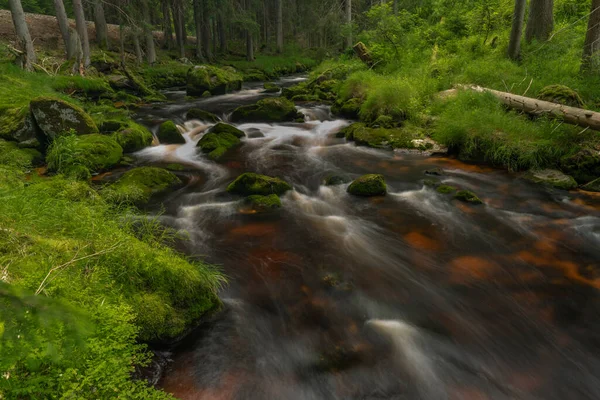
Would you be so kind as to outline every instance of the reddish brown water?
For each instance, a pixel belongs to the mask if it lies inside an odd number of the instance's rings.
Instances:
[[[551,191],[525,182],[502,171],[462,163],[450,158],[406,155],[357,147],[333,136],[346,121],[328,121],[326,108],[309,108],[304,112],[321,121],[283,125],[247,124],[240,127],[248,133],[263,132],[264,138],[245,139],[244,145],[218,166],[194,152],[198,134],[181,148],[160,146],[141,152],[140,158],[149,162],[185,162],[188,166],[189,186],[168,196],[163,222],[190,234],[184,251],[221,266],[231,282],[221,294],[226,310],[195,332],[174,351],[172,364],[159,386],[181,399],[303,399],[600,399],[600,318],[600,197],[580,192]],[[248,213],[239,198],[227,194],[224,187],[238,174],[247,170],[282,177],[295,186],[283,199],[283,209],[271,214]],[[345,193],[346,185],[322,187],[325,176],[339,174],[354,178],[366,173],[382,173],[387,179],[389,195],[377,198],[356,198]],[[486,202],[483,206],[466,205],[424,186],[425,170],[435,167],[444,168],[443,183],[474,191]],[[261,95],[253,91],[201,101],[203,107],[225,113],[239,104],[256,100]],[[159,122],[162,117],[180,117],[191,104],[179,103],[146,112],[145,121]]]

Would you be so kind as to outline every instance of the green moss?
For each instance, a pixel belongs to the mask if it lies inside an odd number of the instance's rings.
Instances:
[[[20,189],[24,188],[24,182],[25,174],[21,168],[11,166],[0,163],[0,191],[8,191]]]
[[[187,74],[187,79],[186,88],[188,96],[202,96],[206,90],[212,94],[219,95],[227,93],[236,90],[240,90],[242,85],[242,77],[235,72],[213,66],[202,65],[190,68]]]
[[[370,196],[381,196],[386,195],[387,191],[387,187],[383,175],[375,174],[369,174],[361,177],[353,181],[349,186],[347,190],[352,195],[369,197]]]
[[[385,115],[380,115],[376,120],[370,124],[370,127],[375,128],[382,128],[389,129],[393,128],[397,126],[397,124],[393,117]]]
[[[561,158],[560,163],[561,170],[570,175],[579,183],[587,183],[597,178],[600,174],[600,151],[596,150],[594,145],[585,145],[574,152]]]
[[[215,133],[209,132],[204,135],[197,144],[197,146],[202,152],[207,153],[210,159],[216,160],[220,159],[228,150],[237,146],[242,142],[237,137],[227,132]]]
[[[52,84],[52,89],[71,95],[76,95],[91,99],[97,99],[101,97],[110,98],[114,96],[114,90],[109,85],[106,80],[99,78],[94,78],[75,76],[63,76],[57,75]]]
[[[369,128],[363,123],[354,123],[340,130],[336,135],[338,137],[344,137],[348,140],[354,140],[357,144],[377,148],[414,148],[412,141],[416,137],[410,129],[404,128],[384,129],[386,128]]]
[[[30,104],[31,111],[40,130],[49,138],[53,138],[60,134],[71,130],[80,135],[94,134],[99,132],[97,126],[89,115],[84,110],[77,106],[57,98],[39,97],[32,100]]]
[[[245,133],[241,130],[229,124],[228,124],[220,122],[210,128],[209,132],[214,133],[220,134],[221,133],[228,133],[239,138],[243,138],[245,137]]]
[[[329,176],[325,179],[324,184],[327,186],[332,186],[344,184],[350,182],[350,179],[344,176],[334,175],[330,176]]]
[[[264,83],[263,88],[264,86],[264,92],[267,93],[278,93],[281,89],[279,86],[273,83],[266,82],[268,83]]]
[[[55,172],[77,177],[85,177],[90,175],[84,171],[99,172],[108,169],[118,164],[123,154],[121,146],[111,137],[98,134],[76,136],[74,135],[62,135],[57,137],[53,142],[49,148],[46,156],[46,160],[49,170]]]
[[[174,122],[170,120],[162,123],[159,127],[157,135],[158,139],[161,144],[185,144],[185,139]]]
[[[523,178],[531,182],[564,190],[568,190],[575,189],[578,185],[576,181],[572,177],[557,170],[547,169],[542,170],[531,170],[523,174]]]
[[[583,101],[577,92],[564,85],[551,85],[543,88],[538,94],[538,98],[542,100],[579,108],[583,107],[584,105]]]
[[[455,192],[457,189],[455,187],[447,185],[441,185],[436,188],[436,189],[438,193],[445,194],[449,194]]]
[[[134,124],[138,126],[133,126],[122,129],[115,133],[113,137],[122,148],[125,153],[133,153],[151,145],[153,140],[153,136],[146,128],[141,126],[142,125]]]
[[[483,203],[476,194],[471,191],[466,190],[462,190],[457,192],[454,196],[454,198],[460,201],[472,204],[483,204]]]
[[[312,96],[312,91],[308,87],[306,82],[301,82],[299,84],[285,88],[283,88],[282,92],[282,96],[287,98],[292,99],[297,96]]]
[[[189,66],[187,66],[178,62],[168,62],[168,63],[149,66],[140,69],[139,72],[147,83],[155,89],[164,89],[176,87],[184,87],[187,82],[187,77]]]
[[[267,196],[257,195],[252,195],[247,197],[246,200],[252,207],[255,211],[260,212],[264,212],[269,211],[280,208],[282,205],[281,201],[278,195],[272,194]]]
[[[120,177],[117,181],[101,191],[102,196],[109,202],[117,204],[132,204],[138,206],[142,206],[148,204],[152,196],[163,193],[168,190],[181,184],[180,178],[165,169],[154,167],[138,167],[127,172]]]
[[[99,131],[102,133],[113,133],[118,131],[127,127],[127,122],[122,120],[118,120],[112,119],[110,120],[106,120],[99,124]]]
[[[188,120],[191,119],[195,119],[208,122],[216,123],[220,121],[221,119],[216,115],[207,111],[197,108],[192,108],[187,112],[186,117]]]
[[[7,166],[19,168],[27,168],[38,165],[43,161],[43,157],[41,153],[35,149],[21,148],[14,142],[5,141],[0,139],[0,164]]]
[[[253,173],[244,173],[236,178],[227,188],[228,192],[246,196],[257,195],[267,196],[271,194],[281,195],[292,189],[291,185],[279,178],[266,176]]]
[[[362,104],[362,100],[358,98],[352,98],[346,101],[339,101],[334,104],[331,109],[332,113],[340,116],[345,118],[354,119],[359,119],[359,112]]]
[[[235,122],[244,121],[284,122],[287,121],[293,121],[301,116],[296,109],[294,103],[282,97],[275,98],[269,98],[258,101],[255,105],[242,106],[235,109],[230,119]]]
[[[29,107],[19,107],[10,109],[0,112],[0,139],[11,140],[16,132],[24,128],[26,118],[29,113]]]

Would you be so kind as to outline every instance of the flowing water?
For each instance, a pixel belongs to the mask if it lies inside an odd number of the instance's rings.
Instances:
[[[502,171],[462,163],[447,157],[431,157],[364,148],[335,138],[335,132],[350,122],[331,118],[327,107],[317,105],[300,108],[309,122],[282,124],[252,123],[237,126],[248,134],[242,145],[218,165],[195,151],[195,144],[208,124],[182,119],[187,109],[198,106],[226,117],[236,105],[252,103],[265,96],[256,85],[234,94],[188,102],[182,92],[167,93],[175,102],[142,111],[139,118],[151,128],[168,117],[181,124],[188,143],[180,146],[155,146],[136,154],[143,163],[184,163],[187,186],[164,199],[163,222],[190,235],[182,249],[188,254],[221,266],[231,282],[221,293],[225,310],[195,331],[172,354],[174,361],[159,386],[181,399],[257,400],[270,399],[600,399],[600,272],[600,198],[581,192],[552,191],[530,184]],[[282,177],[295,187],[283,197],[283,209],[270,214],[256,214],[246,209],[240,198],[225,193],[226,185],[239,174],[249,171]],[[366,173],[380,173],[386,176],[389,192],[386,197],[358,198],[346,194],[346,185],[323,187],[324,178],[333,174],[354,178]],[[441,182],[474,191],[486,202],[484,206],[468,206],[423,185],[424,171],[438,166],[446,170]],[[295,77],[279,82],[285,85],[302,78]]]

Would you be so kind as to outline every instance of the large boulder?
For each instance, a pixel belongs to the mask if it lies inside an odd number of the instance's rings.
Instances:
[[[162,123],[159,127],[157,135],[158,140],[162,144],[184,144],[186,143],[185,139],[174,122],[169,120]]]
[[[550,169],[545,169],[541,170],[531,170],[522,175],[523,178],[534,183],[540,184],[564,190],[569,190],[577,188],[578,185],[574,178],[561,172],[561,171]]]
[[[221,95],[233,91],[241,89],[243,81],[241,76],[232,70],[219,68],[212,66],[201,65],[190,68],[187,75],[187,82],[186,87],[187,95],[201,97],[205,92],[209,92],[214,95]]]
[[[216,115],[210,112],[197,108],[192,108],[187,112],[186,117],[189,120],[194,119],[214,123],[221,121],[221,119]]]
[[[62,133],[72,131],[78,135],[85,135],[98,133],[98,129],[91,117],[78,106],[68,103],[60,99],[45,97],[39,97],[30,101],[30,109],[37,125],[43,134],[52,139]]]
[[[570,88],[564,85],[552,85],[544,87],[539,93],[537,97],[541,100],[552,102],[569,106],[581,108],[584,104],[581,98],[577,92]]]
[[[297,111],[293,102],[282,97],[278,97],[274,98],[268,98],[258,101],[255,105],[242,106],[235,109],[230,119],[235,122],[243,121],[256,122],[280,122],[293,121],[303,117],[303,115]]]
[[[231,133],[225,132],[216,133],[212,132],[208,132],[198,142],[197,146],[202,152],[207,154],[210,159],[217,160],[223,157],[228,150],[237,146],[242,143],[239,138]]]
[[[39,147],[40,143],[39,142],[40,131],[36,125],[32,114],[28,106],[17,108],[4,110],[0,116],[0,138],[8,140],[13,140],[19,142],[21,147]]]
[[[117,181],[106,188],[101,193],[106,200],[113,203],[122,204],[122,203],[140,206],[147,204],[150,200],[152,196],[163,193],[168,190],[178,186],[182,183],[178,177],[165,169],[154,167],[139,167],[131,170],[122,175]]]
[[[229,124],[219,122],[208,130],[211,133],[218,133],[216,134],[224,133],[228,133],[238,138],[242,138],[245,137],[245,133],[241,130]]]
[[[122,129],[114,133],[113,137],[122,148],[125,153],[133,153],[151,145],[153,140],[153,135],[145,128],[136,124],[131,124],[133,125]]]
[[[345,137],[346,139],[355,141],[357,145],[386,149],[401,148],[409,149],[416,147],[413,143],[413,135],[409,130],[401,128],[394,128],[390,129],[382,128],[369,128],[363,123],[354,123],[342,129],[337,135],[339,137]]]
[[[383,175],[375,174],[369,174],[361,177],[353,181],[349,186],[347,190],[352,195],[369,197],[370,196],[381,196],[386,195],[387,191],[387,187]]]
[[[267,196],[272,194],[281,195],[292,189],[291,185],[279,178],[262,175],[254,173],[245,173],[237,177],[228,187],[226,191],[245,196],[258,195]]]

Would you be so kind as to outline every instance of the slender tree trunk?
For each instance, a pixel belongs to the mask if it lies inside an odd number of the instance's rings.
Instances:
[[[530,5],[530,9],[525,36],[527,41],[530,42],[534,39],[540,41],[544,41],[548,40],[554,27],[553,8],[554,0],[531,0]]]
[[[17,36],[18,49],[24,53],[18,57],[18,62],[22,68],[28,71],[33,71],[33,65],[37,60],[33,44],[25,18],[25,15],[20,0],[9,0],[9,5],[11,12],[13,22]]]
[[[211,34],[211,20],[209,11],[208,6],[206,1],[203,2],[202,17],[202,41],[203,45],[202,46],[207,60],[210,61],[214,58],[211,50],[211,43],[212,39]]]
[[[172,4],[173,8],[173,18],[175,29],[176,40],[180,58],[185,58],[185,41],[183,35],[184,35],[183,22],[182,15],[180,11],[182,6],[181,5],[181,0],[173,0]]]
[[[124,25],[122,21],[122,17],[120,15],[119,20],[119,48],[121,65],[124,66],[125,64],[125,36],[126,34]]]
[[[282,54],[283,50],[284,43],[283,24],[283,3],[282,5],[283,0],[277,0],[277,52]]]
[[[396,16],[398,13],[398,0],[394,0],[393,3],[393,11]]]
[[[194,17],[196,37],[196,56],[199,60],[204,61],[204,56],[202,50],[202,7],[201,0],[193,0]]]
[[[173,49],[173,34],[171,18],[171,13],[169,5],[169,0],[162,0],[163,22],[163,31],[164,35],[163,40],[163,47],[169,50]]]
[[[83,6],[81,0],[73,0],[73,8],[75,16],[76,26],[77,31],[80,39],[83,52],[83,67],[86,68],[90,65],[90,49],[89,42],[88,33]]]
[[[73,57],[75,49],[71,46],[69,31],[69,24],[68,19],[64,5],[63,0],[54,0],[54,3],[57,20],[63,39],[65,47],[67,59],[71,59]]]
[[[352,34],[350,29],[352,22],[352,0],[346,0],[345,17],[346,21],[345,21],[348,26],[349,32],[346,38],[346,48],[352,48],[353,46],[353,39]]]
[[[108,49],[108,28],[105,16],[103,4],[103,0],[94,0],[94,21],[96,33],[96,42],[101,49]]]
[[[221,10],[218,15],[218,19],[217,23],[219,36],[219,49],[220,53],[225,54],[227,51],[227,40],[226,31],[223,19],[222,12]]]
[[[520,58],[521,42],[524,20],[526,9],[526,0],[515,0],[515,5],[512,24],[512,28],[511,32],[509,45],[508,50],[508,57],[513,60],[517,60]]]
[[[139,30],[136,28],[132,28],[131,31],[133,41],[134,49],[136,56],[136,63],[139,65],[143,63],[143,58],[139,37]]]
[[[149,8],[147,0],[142,0],[141,3],[142,7],[143,27],[143,31],[145,40],[146,48],[146,54],[147,60],[149,64],[154,64],[156,61],[156,53],[154,40]]]
[[[600,62],[598,53],[600,50],[600,0],[592,0],[592,4],[584,46],[581,68],[581,72],[596,72],[600,71]]]

